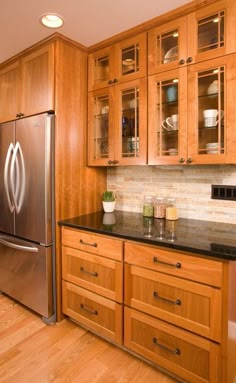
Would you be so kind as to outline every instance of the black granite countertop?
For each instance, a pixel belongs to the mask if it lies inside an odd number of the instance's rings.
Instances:
[[[88,231],[140,242],[145,243],[192,252],[207,256],[236,261],[236,224],[230,224],[180,218],[176,221],[169,221],[162,219],[146,218],[140,213],[117,211],[113,213],[106,213],[100,211],[95,213],[80,216],[60,221],[59,225]]]

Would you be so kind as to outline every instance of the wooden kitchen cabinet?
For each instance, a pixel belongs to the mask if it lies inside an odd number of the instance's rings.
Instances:
[[[147,160],[147,108],[146,104],[147,92],[147,79],[144,77],[131,81],[117,84],[103,89],[97,90],[88,94],[88,165],[93,166],[135,165],[142,164],[146,164]]]
[[[148,154],[148,161],[149,165],[160,164],[216,164],[235,163],[236,155],[235,95],[236,83],[234,74],[236,62],[235,54],[231,54],[191,65],[149,76],[149,92],[148,111],[149,120],[148,133],[149,141]],[[215,118],[206,118],[205,114],[210,110],[219,115]],[[174,118],[178,118],[175,125]],[[213,150],[208,147],[214,145]]]
[[[5,100],[0,107],[0,122],[4,122],[15,119],[20,117],[27,116],[47,111],[54,110],[54,44],[49,44],[41,48],[37,48],[32,52],[24,55],[12,63],[5,65],[0,71],[0,98]]]
[[[62,301],[63,313],[78,321],[81,324],[101,335],[117,343],[123,343],[123,243],[121,240],[108,238],[108,237],[77,230],[62,228]]]
[[[2,69],[0,69],[0,99],[5,101],[0,103],[0,122],[4,122],[15,119],[17,111],[19,111],[19,61],[14,61],[14,62],[6,66]]]
[[[208,382],[215,383],[223,383],[219,376],[220,364],[220,349],[219,345],[207,339],[186,331],[182,328],[171,325],[154,317],[132,309],[125,306],[125,314],[124,312],[125,324],[124,343],[126,347],[165,369],[188,382],[195,383],[204,383]]]
[[[222,368],[220,361],[223,339],[222,309],[223,287],[223,264],[218,261],[204,259],[173,250],[168,250],[151,246],[125,242],[125,288],[124,301],[125,305],[124,330],[124,345],[142,356],[192,383],[206,382],[213,383],[221,383]],[[212,275],[208,272],[212,266]]]
[[[234,0],[226,0],[224,1],[215,1],[205,6],[201,6],[196,10],[174,20],[160,25],[151,29],[148,33],[148,73],[149,75],[191,64],[215,58],[227,54],[235,52],[236,48],[235,40],[231,36],[236,33],[236,28],[234,18],[236,7]]]
[[[113,86],[115,84],[133,80],[139,78],[145,77],[147,73],[147,37],[146,32],[142,33],[126,39],[102,49],[97,50],[89,54],[88,65],[88,87],[89,91],[95,90],[109,86]]]

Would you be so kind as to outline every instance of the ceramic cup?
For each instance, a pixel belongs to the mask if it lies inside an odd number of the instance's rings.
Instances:
[[[219,113],[217,109],[208,109],[203,111],[204,121],[204,126],[207,127],[214,127],[218,124],[219,118],[218,119]],[[224,113],[222,110],[221,113],[220,120],[223,117]]]
[[[162,122],[162,126],[165,130],[170,131],[178,130],[178,114],[175,114],[170,117],[168,117]]]

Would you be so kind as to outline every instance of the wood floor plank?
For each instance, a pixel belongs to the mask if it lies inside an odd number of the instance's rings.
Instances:
[[[89,332],[67,319],[59,323],[48,326],[44,324],[39,316],[4,295],[0,295],[0,383],[145,383],[176,383],[177,381],[135,357]]]

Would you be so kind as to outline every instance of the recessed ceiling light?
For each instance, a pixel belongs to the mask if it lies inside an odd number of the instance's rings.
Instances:
[[[62,17],[62,16],[56,14],[50,13],[46,14],[43,14],[40,18],[40,22],[45,26],[49,28],[59,28],[63,25],[64,21]]]

